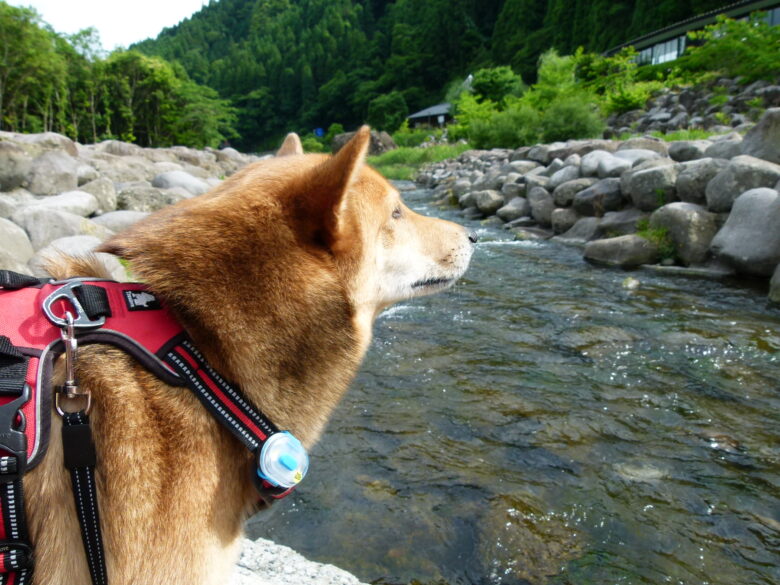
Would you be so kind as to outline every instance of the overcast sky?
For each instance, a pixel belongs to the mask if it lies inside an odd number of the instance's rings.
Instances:
[[[103,48],[109,51],[119,46],[126,47],[135,42],[151,37],[155,37],[165,27],[172,26],[196,12],[204,5],[208,5],[208,0],[135,0],[118,2],[114,0],[7,0],[10,4],[18,6],[32,6],[56,32],[70,34],[91,26],[99,31]]]

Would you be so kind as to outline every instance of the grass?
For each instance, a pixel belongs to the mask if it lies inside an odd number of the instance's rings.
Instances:
[[[463,152],[469,149],[468,145],[458,144],[445,144],[426,148],[406,147],[401,147],[376,156],[369,157],[368,162],[388,179],[399,180],[412,180],[423,165],[457,157]]]
[[[637,221],[637,235],[651,242],[657,246],[661,259],[675,259],[677,255],[675,246],[672,240],[667,228],[661,227],[650,227],[648,219]]]

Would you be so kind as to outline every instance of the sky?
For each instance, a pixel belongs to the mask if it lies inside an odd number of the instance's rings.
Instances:
[[[131,1],[101,0],[7,0],[9,4],[35,8],[45,22],[51,25],[56,32],[70,34],[91,26],[97,28],[104,49],[110,51],[117,47],[126,47],[135,42],[156,36],[163,28],[174,25],[198,11],[203,6],[208,4],[208,0],[135,0]]]

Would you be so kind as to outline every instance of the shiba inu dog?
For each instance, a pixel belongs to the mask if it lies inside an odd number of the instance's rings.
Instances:
[[[212,366],[226,378],[237,382],[249,399],[281,429],[290,429],[306,447],[314,444],[353,377],[370,342],[372,323],[380,311],[395,302],[444,290],[466,271],[473,247],[463,226],[413,213],[384,178],[365,164],[370,132],[365,127],[336,156],[303,155],[298,138],[290,134],[276,157],[255,163],[232,176],[210,192],[159,211],[108,241],[101,249],[130,261],[133,274],[168,304]],[[247,476],[256,463],[247,451],[216,422],[190,392],[166,385],[119,349],[92,344],[80,350],[76,369],[80,385],[91,389],[93,404],[91,419],[97,454],[97,487],[108,574],[111,585],[224,585],[236,559],[244,520],[258,508],[258,494]],[[61,442],[52,440],[44,460],[25,477],[27,511],[36,560],[35,585],[89,585],[90,579]],[[103,276],[95,260],[72,259],[49,268],[54,276]],[[52,418],[52,437],[60,436],[59,416]]]

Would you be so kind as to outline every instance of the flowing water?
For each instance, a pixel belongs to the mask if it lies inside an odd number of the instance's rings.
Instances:
[[[553,243],[517,242],[501,230],[470,223],[481,235],[469,272],[455,288],[437,296],[414,300],[391,308],[377,320],[373,345],[357,378],[313,454],[310,474],[295,495],[249,523],[250,536],[271,538],[311,558],[348,568],[366,582],[478,584],[650,584],[777,585],[780,573],[780,309],[766,306],[766,289],[737,282],[719,282],[595,268],[583,262],[580,251]],[[432,208],[429,191],[412,191],[404,196],[413,209],[468,224],[451,211]],[[641,283],[634,291],[623,285],[629,275]]]

